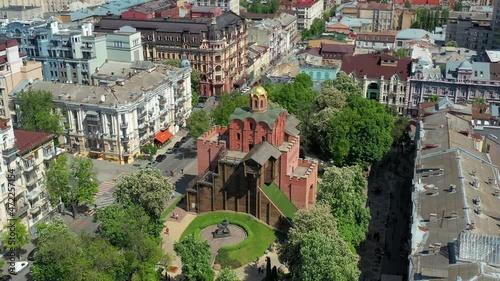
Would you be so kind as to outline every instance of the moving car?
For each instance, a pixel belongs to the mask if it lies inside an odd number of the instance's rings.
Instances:
[[[30,261],[35,261],[35,255],[37,251],[37,248],[34,248],[28,255],[27,260]],[[1,281],[1,278],[0,280]]]
[[[9,273],[14,274],[18,274],[24,270],[28,268],[29,264],[27,261],[22,261],[20,262],[15,262],[14,268],[12,269],[13,270],[9,269]]]
[[[159,163],[160,162],[164,161],[167,157],[166,155],[162,154],[161,154],[157,156],[155,161]]]
[[[172,148],[168,148],[166,151],[167,154],[172,154],[174,151],[174,149]]]

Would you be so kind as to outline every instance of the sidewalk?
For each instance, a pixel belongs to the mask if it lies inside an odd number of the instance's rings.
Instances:
[[[162,147],[158,149],[156,155],[165,154],[168,148],[173,148],[174,144],[179,141],[188,134],[188,131],[185,129],[180,129],[177,133],[170,138],[167,144],[166,144]]]

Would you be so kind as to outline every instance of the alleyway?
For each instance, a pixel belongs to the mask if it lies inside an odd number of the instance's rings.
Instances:
[[[362,280],[381,280],[384,275],[394,275],[401,276],[401,280],[406,280],[408,263],[407,258],[407,253],[409,234],[409,227],[411,191],[411,183],[413,175],[413,153],[410,148],[400,146],[391,149],[380,162],[373,166],[369,178],[368,204],[371,210],[371,219],[367,239],[358,249],[361,259],[359,267],[362,273]]]

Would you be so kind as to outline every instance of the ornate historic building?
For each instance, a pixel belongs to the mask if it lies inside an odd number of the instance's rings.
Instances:
[[[142,33],[142,37],[145,59],[159,61],[169,59],[180,59],[184,53],[190,61],[192,68],[201,72],[200,96],[214,96],[229,92],[243,84],[242,79],[246,77],[247,55],[247,25],[244,19],[232,12],[227,12],[215,18],[178,19],[123,20],[118,17],[104,17],[96,26],[96,31],[107,32],[112,32],[125,25],[132,26]]]
[[[250,107],[237,108],[231,116],[229,126],[225,127],[216,126],[197,139],[198,163],[198,176],[188,190],[187,198],[189,211],[206,212],[218,210],[229,210],[248,213],[272,226],[278,226],[294,215],[289,212],[290,209],[310,208],[315,204],[318,166],[316,162],[299,159],[300,133],[297,129],[299,122],[293,115],[289,115],[284,109],[268,105],[267,93],[263,87],[258,86],[250,91]]]

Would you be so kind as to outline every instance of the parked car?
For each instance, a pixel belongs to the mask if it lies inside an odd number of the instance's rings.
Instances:
[[[10,281],[12,280],[12,276],[8,275],[2,275],[4,276],[0,276],[0,281]]]
[[[168,148],[166,151],[167,154],[172,154],[174,151],[174,149],[172,148]]]
[[[153,162],[149,162],[146,167],[146,168],[150,168],[154,167],[157,163],[156,161],[151,161]]]
[[[159,163],[160,162],[164,161],[167,157],[166,155],[162,154],[161,154],[157,156],[155,161]]]
[[[187,141],[187,137],[182,137],[180,141],[181,143],[185,143]]]
[[[18,274],[29,267],[29,263],[26,261],[22,261],[20,262],[15,262],[14,268],[11,272],[9,268],[9,273],[17,275]]]
[[[182,143],[180,142],[176,142],[173,147],[176,148],[180,148]]]
[[[29,261],[35,261],[35,255],[37,251],[37,248],[35,248],[28,254],[27,259]]]

